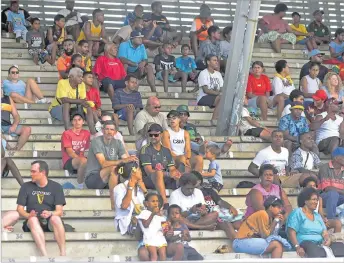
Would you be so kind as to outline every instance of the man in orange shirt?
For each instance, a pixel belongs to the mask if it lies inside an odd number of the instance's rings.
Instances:
[[[207,32],[208,28],[214,24],[214,20],[211,16],[211,11],[208,5],[204,4],[202,4],[200,8],[200,15],[195,18],[192,24],[190,31],[191,46],[195,57],[197,56],[198,48],[198,41],[200,45],[202,43],[200,42],[207,40],[208,38],[208,34]]]
[[[59,79],[67,79],[68,77],[67,69],[69,69],[71,65],[71,58],[74,52],[74,41],[71,39],[65,39],[62,44],[64,53],[58,58],[57,63],[57,68],[59,75]]]

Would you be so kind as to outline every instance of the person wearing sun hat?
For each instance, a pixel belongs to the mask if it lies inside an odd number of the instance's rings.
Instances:
[[[324,102],[326,102],[328,98],[325,90],[318,90],[312,95],[313,103],[310,105],[309,105],[308,109],[305,111],[307,119],[311,122],[312,122],[315,120],[315,116],[316,116],[327,110],[326,103]]]

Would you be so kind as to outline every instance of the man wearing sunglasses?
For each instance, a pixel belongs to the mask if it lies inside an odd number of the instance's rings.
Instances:
[[[168,148],[164,147],[161,143],[163,128],[159,124],[153,123],[148,130],[149,139],[149,143],[141,148],[140,154],[139,158],[141,163],[143,175],[143,179],[144,183],[148,189],[156,189],[162,197],[164,205],[164,209],[168,209],[168,200],[166,196],[166,189],[176,189],[176,181],[180,179],[181,174],[176,168],[172,156],[171,152]]]
[[[324,79],[326,74],[328,73],[328,69],[326,66],[322,65],[323,61],[323,57],[324,53],[321,53],[320,50],[316,49],[314,49],[308,53],[308,58],[311,60],[302,66],[304,67],[301,68],[299,80],[300,80],[305,76],[309,74],[309,72],[310,66],[312,62],[318,63],[320,68],[319,69],[319,73],[317,77],[323,82]]]

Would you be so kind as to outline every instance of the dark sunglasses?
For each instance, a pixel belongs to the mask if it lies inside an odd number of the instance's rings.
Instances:
[[[160,134],[149,134],[149,137],[156,137],[156,138],[160,136]]]
[[[160,106],[154,106],[154,109],[160,109],[161,108],[161,104]]]
[[[180,116],[188,116],[188,113],[186,112],[182,112],[181,111]]]
[[[15,75],[20,73],[18,72],[20,71],[11,71],[10,73]]]

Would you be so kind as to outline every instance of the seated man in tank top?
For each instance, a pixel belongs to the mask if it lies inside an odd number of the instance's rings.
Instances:
[[[200,156],[191,156],[191,145],[189,132],[185,130],[180,128],[180,113],[175,110],[171,110],[167,115],[169,126],[163,133],[162,140],[163,145],[169,149],[170,149],[177,168],[181,171],[191,172],[189,171],[195,170],[202,173],[203,167],[203,158]]]
[[[106,34],[104,22],[104,14],[102,10],[100,9],[95,9],[92,14],[92,21],[86,21],[80,33],[79,37],[77,41],[86,40],[88,41],[90,53],[90,56],[96,56],[101,53],[102,53],[104,48],[104,44],[108,43],[108,41],[106,37]]]

